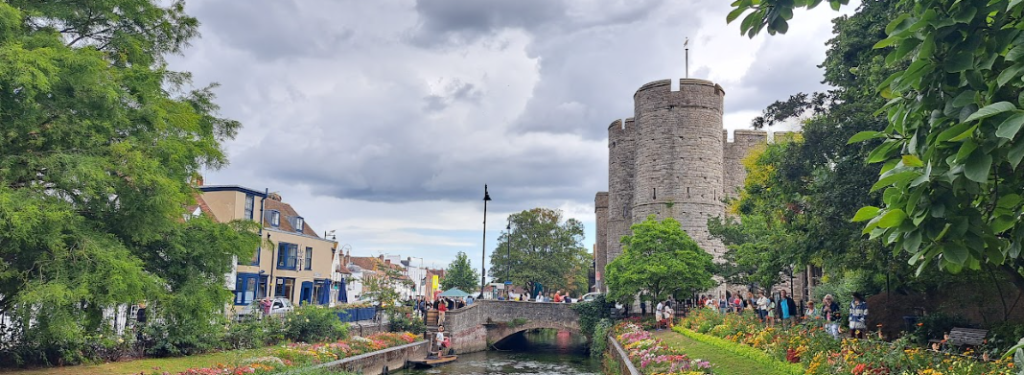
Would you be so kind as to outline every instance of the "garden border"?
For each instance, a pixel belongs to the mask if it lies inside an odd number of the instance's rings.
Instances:
[[[426,356],[428,347],[429,341],[419,341],[402,345],[362,354],[312,366],[292,370],[282,373],[285,375],[296,374],[306,370],[322,368],[342,369],[348,371],[353,371],[367,375],[374,375],[386,373],[385,370],[390,371],[399,369],[405,367],[412,356]],[[388,359],[390,353],[401,351],[398,355]],[[397,364],[401,360],[401,365],[391,367],[390,365]]]
[[[755,348],[746,345],[733,342],[720,338],[700,333],[678,326],[673,328],[673,331],[694,340],[714,347],[727,352],[756,361],[769,367],[775,370],[794,375],[802,375],[806,373],[806,369],[802,365],[782,362]]]
[[[618,362],[620,363],[620,367],[624,368],[629,375],[642,375],[642,374],[629,359],[628,355],[617,341],[611,334],[607,337],[611,344],[611,347],[616,351]]]

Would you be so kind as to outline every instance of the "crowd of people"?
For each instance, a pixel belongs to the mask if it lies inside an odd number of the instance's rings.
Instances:
[[[750,311],[756,314],[761,322],[770,326],[794,326],[800,321],[820,321],[828,332],[838,339],[843,334],[840,323],[844,320],[842,310],[838,301],[830,293],[824,297],[819,308],[814,301],[808,301],[801,311],[792,297],[784,289],[770,295],[761,290],[756,297],[749,291],[733,293],[729,295],[722,294],[717,297],[713,295],[703,295],[686,301],[678,302],[671,298],[657,302],[652,311],[656,318],[658,329],[669,328],[677,313],[684,313],[693,308],[704,308],[716,310],[723,314]],[[868,307],[865,298],[859,293],[852,293],[846,319],[849,336],[855,338],[863,338],[867,330]],[[640,302],[641,315],[646,315],[648,308],[647,302]],[[628,307],[620,303],[615,306],[625,314]]]

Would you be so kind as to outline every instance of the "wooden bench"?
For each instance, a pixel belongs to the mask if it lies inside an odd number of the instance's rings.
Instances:
[[[987,336],[988,330],[955,327],[950,331],[948,341],[944,344],[952,348],[961,348],[965,346],[974,347],[978,347],[984,344],[985,338]],[[930,343],[937,342],[941,343],[943,340],[930,340]]]

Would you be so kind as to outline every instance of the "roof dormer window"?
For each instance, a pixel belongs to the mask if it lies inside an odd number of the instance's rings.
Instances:
[[[279,227],[280,225],[280,212],[275,210],[270,212],[270,224],[274,227]]]
[[[303,232],[304,226],[304,219],[301,217],[296,217],[295,222],[295,228],[296,232]]]

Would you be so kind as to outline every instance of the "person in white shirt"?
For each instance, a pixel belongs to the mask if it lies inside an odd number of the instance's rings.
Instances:
[[[443,325],[439,325],[438,330],[435,336],[435,340],[438,350],[438,357],[444,357],[446,346],[446,341],[444,335],[445,330]]]
[[[664,312],[664,303],[660,301],[659,301],[655,308],[655,313],[656,321],[660,322],[660,321],[664,319],[663,310]]]
[[[761,291],[758,298],[756,302],[758,315],[761,321],[764,322],[768,315],[768,309],[769,311],[771,301],[765,296],[764,291]]]

